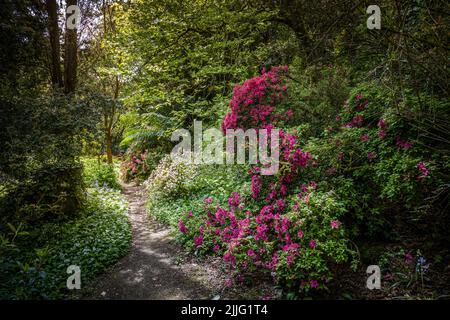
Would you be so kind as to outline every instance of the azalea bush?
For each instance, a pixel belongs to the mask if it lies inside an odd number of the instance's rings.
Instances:
[[[417,208],[419,203],[423,202],[436,183],[436,162],[423,148],[423,142],[414,136],[414,129],[401,112],[402,107],[393,105],[392,97],[372,84],[366,84],[354,90],[351,96],[345,103],[341,111],[336,117],[335,125],[326,129],[321,137],[309,140],[305,147],[313,154],[318,166],[310,169],[307,175],[312,179],[320,179],[323,189],[335,190],[344,202],[349,212],[346,216],[347,223],[352,226],[352,234],[383,235],[389,237],[393,235],[388,226],[394,222],[392,213]]]
[[[251,278],[258,271],[265,272],[272,276],[275,282],[294,292],[306,292],[312,289],[325,288],[333,276],[331,265],[353,260],[353,266],[356,266],[355,252],[351,250],[346,238],[346,233],[339,219],[346,209],[332,195],[319,192],[310,187],[303,194],[301,199],[297,196],[289,197],[287,204],[279,200],[276,205],[264,206],[259,213],[253,213],[247,209],[238,193],[233,193],[228,200],[228,206],[224,207],[216,204],[213,198],[205,198],[203,210],[197,212],[189,211],[179,222],[180,240],[191,250],[197,254],[211,254],[220,255],[230,266],[233,271],[236,281],[244,281]]]
[[[242,85],[237,85],[234,87],[233,94],[230,104],[231,111],[225,117],[222,124],[222,128],[224,131],[229,128],[261,128],[272,127],[275,125],[284,123],[292,117],[293,113],[285,99],[288,86],[284,85],[285,75],[288,71],[288,66],[282,67],[273,67],[267,71],[263,68],[262,74],[245,81]]]
[[[143,181],[147,178],[151,171],[147,162],[148,151],[146,149],[145,151],[137,154],[132,154],[128,155],[128,160],[123,162],[121,166],[121,177],[126,181],[135,180],[139,181]]]
[[[311,154],[301,149],[298,137],[281,128],[279,157],[281,165],[277,173],[271,176],[261,175],[261,166],[253,166],[248,171],[252,192],[251,197],[243,197],[237,192],[233,192],[228,200],[228,206],[218,203],[210,197],[204,199],[204,207],[198,211],[189,211],[179,221],[180,240],[191,250],[199,254],[219,254],[236,272],[236,279],[241,281],[256,271],[266,271],[273,277],[274,281],[290,291],[299,292],[306,292],[311,289],[326,288],[326,284],[333,276],[330,265],[347,261],[354,254],[347,244],[345,228],[339,218],[345,211],[345,207],[330,193],[324,193],[317,190],[317,183],[313,181],[305,181],[304,171],[309,167],[318,166]],[[235,88],[230,106],[231,112],[224,118],[222,129],[244,129],[254,126],[271,130],[277,125],[287,124],[292,114],[290,110],[280,114],[277,106],[282,104],[283,92],[286,92],[280,72],[287,72],[287,68],[273,68]],[[251,207],[250,211],[247,202]]]

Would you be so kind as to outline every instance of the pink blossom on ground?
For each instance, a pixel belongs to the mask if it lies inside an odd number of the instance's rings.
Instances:
[[[226,287],[230,287],[234,284],[233,283],[232,279],[228,278],[226,279],[225,279],[224,284]]]

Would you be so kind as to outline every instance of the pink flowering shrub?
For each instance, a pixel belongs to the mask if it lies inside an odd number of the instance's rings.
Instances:
[[[133,179],[143,180],[147,177],[150,172],[146,159],[148,154],[147,150],[138,154],[134,154],[130,155],[128,161],[123,162],[121,165],[121,169],[122,175],[125,181],[135,180]]]
[[[422,199],[433,178],[433,163],[413,139],[413,130],[405,119],[399,116],[395,108],[390,108],[393,100],[381,94],[377,86],[368,85],[358,88],[344,104],[336,120],[335,126],[321,140],[310,140],[306,146],[315,156],[319,165],[317,168],[310,168],[306,174],[310,179],[321,180],[322,185],[335,191],[348,209],[347,220],[353,227],[352,232],[355,236],[364,233],[369,235],[383,233],[388,236],[388,225],[393,222],[391,216],[383,215],[385,211],[408,209],[416,206]]]
[[[293,111],[282,107],[282,103],[286,97],[287,89],[283,82],[284,76],[288,71],[288,66],[282,67],[273,67],[268,71],[263,70],[261,75],[250,79],[246,81],[241,85],[236,85],[234,89],[230,105],[231,112],[226,115],[223,121],[222,126],[223,131],[230,128],[239,128],[243,129],[252,128],[264,128],[276,126],[290,119],[293,115]]]
[[[280,133],[280,144],[279,153],[281,165],[278,174],[271,176],[261,176],[261,167],[253,166],[248,170],[252,191],[250,199],[244,199],[238,192],[233,192],[229,198],[226,205],[214,203],[210,198],[205,198],[203,210],[187,212],[178,223],[181,241],[189,248],[198,254],[211,254],[220,255],[241,280],[250,277],[254,272],[264,271],[270,274],[275,282],[292,291],[303,291],[326,288],[326,283],[333,277],[330,265],[347,261],[352,254],[345,239],[345,227],[339,219],[345,209],[332,195],[316,191],[317,183],[313,181],[305,181],[304,172],[308,167],[316,165],[311,154],[301,149],[298,137],[282,129]],[[242,85],[235,88],[230,106],[231,112],[224,118],[222,129],[251,128],[265,128],[269,130],[276,126],[284,126],[293,114],[291,110],[283,111],[283,99],[287,89],[283,84],[282,74],[287,72],[287,68],[278,67],[249,80]]]
[[[332,194],[319,192],[310,187],[305,187],[302,193],[278,201],[273,205],[263,206],[260,211],[255,213],[247,210],[238,193],[234,193],[230,196],[227,206],[216,205],[205,198],[203,211],[197,212],[189,212],[181,218],[178,225],[181,239],[187,247],[198,254],[213,254],[222,256],[225,261],[238,279],[250,279],[255,272],[264,271],[271,275],[276,283],[292,291],[305,291],[324,288],[333,277],[331,266],[354,258],[354,252],[347,247],[346,233],[340,219],[346,208],[335,200]]]

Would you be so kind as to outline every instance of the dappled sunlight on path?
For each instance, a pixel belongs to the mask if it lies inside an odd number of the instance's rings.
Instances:
[[[89,299],[210,299],[214,294],[208,284],[207,275],[200,267],[192,263],[175,264],[175,259],[180,250],[173,244],[169,228],[149,219],[144,206],[144,190],[141,186],[129,185],[124,185],[124,192],[129,202],[129,217],[132,228],[133,236],[130,252],[116,265],[99,278],[88,291]]]

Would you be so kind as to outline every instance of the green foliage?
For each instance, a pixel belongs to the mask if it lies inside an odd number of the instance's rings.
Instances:
[[[1,280],[0,299],[59,299],[70,293],[66,286],[67,275],[66,270],[69,265],[78,265],[81,269],[82,286],[113,263],[117,261],[128,249],[131,238],[131,232],[127,217],[127,204],[123,196],[111,189],[88,189],[88,205],[80,217],[64,224],[46,224],[37,229],[29,229],[27,233],[21,232],[10,232],[0,238],[0,276]]]
[[[91,187],[96,186],[107,187],[119,190],[121,190],[121,187],[117,179],[117,173],[118,169],[116,164],[111,165],[104,162],[104,159],[86,158],[82,159],[84,169],[83,174],[84,181],[86,185]]]
[[[188,165],[171,160],[170,155],[167,155],[159,164],[145,183],[148,196],[147,207],[152,217],[169,224],[175,227],[182,215],[191,210],[199,209],[203,207],[203,200],[207,197],[212,196],[221,203],[225,203],[231,193],[236,189],[241,190],[243,196],[249,197],[251,192],[249,183],[245,182],[245,169],[238,166],[227,167],[220,165]]]
[[[0,125],[3,129],[0,134],[0,147],[2,151],[0,158],[0,173],[7,186],[4,193],[0,199],[0,208],[1,218],[11,222],[46,220],[66,218],[72,213],[77,211],[83,200],[82,167],[78,159],[83,132],[92,125],[89,119],[91,112],[89,105],[83,98],[72,99],[56,94],[50,97],[30,97],[17,95],[11,96],[5,91],[0,91],[0,103],[4,109],[0,116]]]
[[[347,217],[349,224],[353,226],[353,234],[367,233],[371,235],[382,234],[388,237],[393,235],[390,229],[386,227],[396,222],[402,212],[416,210],[428,200],[425,196],[440,186],[445,170],[442,166],[445,158],[437,154],[429,157],[429,151],[424,148],[425,142],[422,136],[415,134],[418,130],[426,130],[417,121],[406,116],[413,110],[420,108],[417,101],[408,97],[400,106],[394,97],[374,83],[367,83],[355,88],[350,98],[341,110],[337,119],[331,128],[325,130],[320,138],[309,140],[305,148],[315,156],[318,166],[310,171],[311,178],[320,181],[324,189],[334,190],[345,203],[350,212]],[[418,168],[419,163],[424,163],[428,172],[424,176]],[[436,104],[435,100],[428,98],[428,106]],[[419,219],[417,215],[410,220]],[[362,123],[354,124],[359,119]]]
[[[333,192],[325,193],[318,191],[314,191],[309,194],[308,203],[303,201],[286,214],[291,223],[299,226],[297,232],[301,231],[303,235],[298,242],[303,250],[299,250],[299,254],[290,263],[287,259],[290,253],[285,251],[280,251],[279,257],[280,261],[277,266],[276,277],[277,282],[289,292],[299,290],[307,293],[311,288],[311,282],[306,281],[310,279],[318,280],[318,288],[325,288],[335,275],[333,269],[335,265],[347,262],[355,269],[359,262],[355,251],[348,239],[348,234],[341,222],[346,212],[344,203],[337,200]],[[297,204],[297,199],[293,196],[290,203]],[[313,249],[309,240],[314,240],[316,244]],[[299,283],[299,279],[304,281]]]

